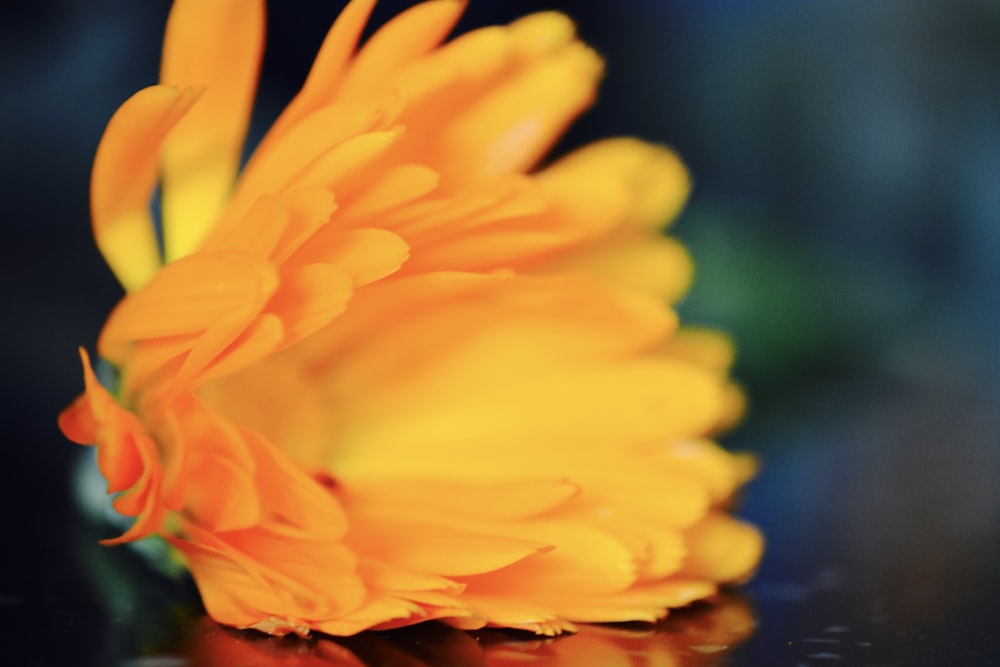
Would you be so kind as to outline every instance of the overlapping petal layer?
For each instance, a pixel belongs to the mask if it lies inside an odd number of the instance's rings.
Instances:
[[[117,388],[101,388],[84,353],[86,392],[60,418],[63,430],[73,441],[95,445],[118,510],[137,521],[117,542],[161,533],[183,555],[215,620],[276,634],[320,631],[339,635],[439,619],[464,629],[496,624],[555,635],[577,622],[651,620],[749,575],[761,554],[760,533],[727,515],[728,503],[753,470],[752,459],[730,455],[709,439],[742,412],[741,393],[728,379],[732,348],[719,334],[681,329],[670,307],[690,281],[691,263],[682,247],[659,231],[681,208],[690,188],[685,169],[670,151],[631,139],[613,139],[585,147],[542,169],[536,166],[564,129],[592,100],[602,64],[560,13],[542,13],[442,42],[462,13],[462,1],[434,0],[412,7],[356,46],[375,0],[353,0],[335,23],[300,94],[289,105],[240,172],[236,163],[248,117],[264,31],[259,2],[177,0],[169,22],[161,84],[136,93],[110,122],[93,168],[94,226],[97,243],[128,293],[107,320],[97,351],[120,372]],[[162,176],[162,251],[148,207],[159,161]]]

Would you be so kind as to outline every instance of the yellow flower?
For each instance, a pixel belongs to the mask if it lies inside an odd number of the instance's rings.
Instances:
[[[335,22],[304,85],[240,171],[238,162],[253,94],[263,36],[263,2],[251,0],[176,0],[167,25],[161,84],[137,92],[112,117],[95,158],[92,188],[93,227],[99,247],[127,291],[102,330],[97,352],[120,372],[112,392],[99,384],[83,352],[86,391],[59,419],[69,439],[96,447],[117,510],[137,520],[115,543],[161,534],[183,555],[215,620],[275,634],[320,632],[341,635],[438,619],[460,628],[503,626],[556,635],[577,622],[651,620],[749,575],[762,552],[761,535],[726,512],[732,494],[752,474],[753,460],[728,454],[709,439],[742,411],[741,394],[727,378],[733,352],[724,336],[680,328],[669,306],[687,287],[691,266],[682,248],[659,231],[682,207],[690,182],[672,152],[627,138],[590,145],[540,170],[537,163],[566,126],[592,100],[602,64],[560,13],[542,13],[442,42],[465,6],[456,0],[427,1],[396,17],[356,49],[374,0],[353,0]],[[149,204],[160,173],[162,252]]]

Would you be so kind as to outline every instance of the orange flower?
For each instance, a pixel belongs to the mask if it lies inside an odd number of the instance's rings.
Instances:
[[[94,231],[100,249],[127,291],[99,336],[98,353],[119,371],[117,388],[102,388],[83,353],[86,391],[60,418],[63,433],[79,444],[94,443],[118,511],[137,520],[115,543],[160,534],[185,558],[213,619],[274,634],[320,632],[341,635],[438,619],[460,628],[506,626],[552,635],[589,621],[651,620],[749,575],[761,554],[761,535],[725,512],[730,497],[752,472],[752,460],[725,453],[709,438],[740,416],[741,396],[727,378],[733,351],[718,333],[680,329],[668,305],[686,289],[691,266],[682,248],[658,229],[680,210],[690,185],[683,167],[670,151],[626,138],[588,146],[541,170],[535,165],[565,127],[592,100],[601,65],[561,14],[538,13],[507,26],[479,29],[441,45],[465,5],[455,0],[426,1],[395,18],[355,49],[374,0],[353,0],[335,22],[302,89],[240,171],[238,163],[263,41],[263,3],[249,0],[176,0],[168,23],[161,83],[133,95],[112,118],[95,158],[92,190]],[[162,248],[148,207],[160,172]]]

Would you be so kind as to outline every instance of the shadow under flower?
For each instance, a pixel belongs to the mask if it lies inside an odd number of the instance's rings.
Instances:
[[[745,597],[729,593],[675,612],[657,624],[582,625],[576,634],[542,639],[520,632],[490,629],[473,632],[460,631],[434,622],[389,632],[366,632],[346,639],[316,635],[309,639],[269,637],[258,633],[228,629],[204,616],[191,631],[186,651],[193,667],[230,664],[252,667],[356,667],[386,665],[397,667],[427,667],[438,664],[453,667],[518,667],[531,664],[582,667],[606,667],[652,665],[659,667],[706,667],[723,663],[726,655],[752,635],[756,624],[753,611]]]

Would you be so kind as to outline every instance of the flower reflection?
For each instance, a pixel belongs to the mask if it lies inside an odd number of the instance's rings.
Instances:
[[[439,624],[424,624],[391,632],[367,633],[348,638],[316,637],[310,640],[270,637],[261,634],[225,629],[205,616],[192,634],[190,657],[194,667],[225,664],[253,667],[361,667],[367,665],[389,665],[404,667],[429,667],[436,664],[451,667],[519,667],[530,665],[589,667],[706,667],[723,664],[728,654],[752,635],[756,623],[751,606],[744,598],[734,595],[723,595],[672,613],[667,619],[655,624],[586,625],[575,635],[541,639],[502,630],[462,631]]]

